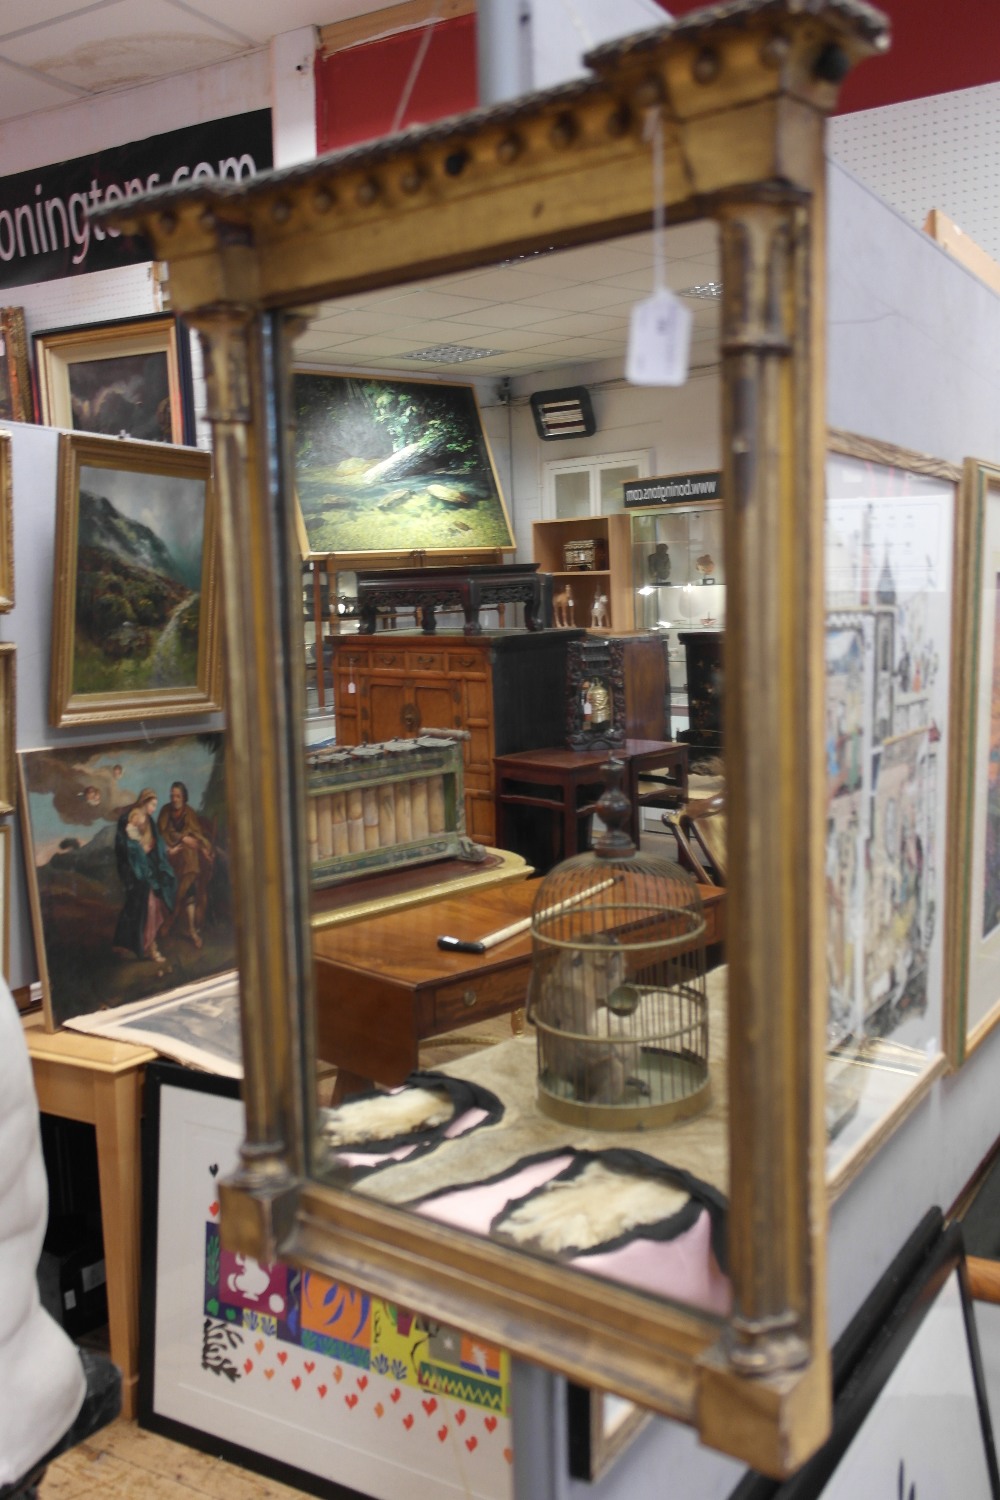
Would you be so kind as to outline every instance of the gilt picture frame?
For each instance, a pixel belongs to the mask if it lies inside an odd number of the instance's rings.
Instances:
[[[22,307],[2,307],[0,311],[0,421],[32,422],[34,415],[30,368],[27,349],[25,316]]]
[[[513,532],[474,389],[470,384],[297,370],[293,378],[296,418],[295,481],[300,544],[305,559],[341,554],[363,558],[365,554],[437,555],[457,552],[490,556],[515,550]]]
[[[219,731],[135,740],[57,746],[18,751],[21,827],[30,906],[46,1026],[54,1030],[72,1018],[163,995],[234,969],[236,961],[223,736]]]
[[[13,502],[12,475],[12,442],[10,434],[0,431],[0,613],[6,613],[14,607]]]
[[[49,713],[52,726],[157,718],[216,711],[222,704],[216,510],[209,455],[199,450],[116,440],[80,434],[60,436]]]
[[[17,800],[16,737],[16,646],[11,643],[0,643],[0,816],[13,812]]]
[[[960,468],[946,461],[861,435],[828,429],[825,549],[827,624],[826,723],[827,798],[826,847],[829,994],[826,1061],[827,1179],[830,1196],[837,1197],[918,1104],[947,1066],[942,1035],[945,953],[943,912],[946,906],[947,793],[955,721],[949,704],[957,649],[953,630],[956,561],[961,549]]]
[[[194,442],[194,424],[189,335],[176,316],[157,314],[148,317],[38,332],[34,338],[41,422],[69,430],[177,444]]]
[[[946,986],[945,1039],[949,1062],[958,1068],[1000,1021],[1000,767],[994,747],[1000,743],[1000,466],[970,458],[963,464],[962,519],[955,588],[955,642],[951,721],[957,728],[949,791],[948,901],[946,911]]]
[[[11,889],[12,855],[12,830],[10,822],[0,822],[0,969],[5,979],[9,978],[10,966]]]

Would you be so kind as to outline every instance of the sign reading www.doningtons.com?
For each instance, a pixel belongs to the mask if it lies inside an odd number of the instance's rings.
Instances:
[[[644,478],[623,483],[625,509],[652,506],[690,504],[697,501],[721,499],[721,472],[708,472]]]
[[[57,164],[26,171],[0,179],[0,289],[42,282],[91,271],[108,269],[150,259],[150,252],[140,239],[89,222],[88,211],[159,187],[213,179],[240,181],[272,165],[271,111],[264,109],[177,130]]]

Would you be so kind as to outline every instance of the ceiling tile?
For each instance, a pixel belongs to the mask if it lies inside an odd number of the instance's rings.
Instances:
[[[576,313],[538,321],[534,326],[539,334],[561,336],[574,335],[598,337],[616,330],[623,335],[626,322],[624,316],[617,317],[592,313]]]
[[[494,300],[490,297],[473,297],[441,292],[431,288],[406,289],[401,295],[392,295],[389,300],[392,311],[406,317],[429,318],[442,318],[461,317],[489,305]]]
[[[35,111],[70,102],[81,97],[78,90],[58,86],[43,79],[34,77],[6,64],[0,55],[0,120],[9,120]]]
[[[591,283],[581,282],[568,285],[558,290],[544,294],[520,299],[522,306],[533,306],[541,309],[567,312],[586,311],[602,311],[616,305],[625,305],[631,302],[625,289],[602,282]]]
[[[467,296],[484,297],[497,302],[511,300],[542,294],[549,290],[556,290],[565,284],[565,280],[550,271],[546,274],[525,272],[519,265],[514,266],[496,267],[461,275],[452,281],[452,289],[457,293]],[[575,276],[567,279],[583,279]]]
[[[117,4],[87,10],[3,41],[0,52],[11,60],[61,80],[96,92],[207,65],[245,50],[251,44],[163,0],[122,0]]]
[[[464,321],[476,325],[481,329],[508,328],[516,328],[535,325],[539,320],[539,310],[535,307],[527,307],[517,301],[488,304],[468,315]]]
[[[267,42],[273,35],[310,25],[323,26],[341,17],[330,14],[337,9],[346,17],[364,14],[384,6],[385,0],[354,0],[347,6],[337,6],[329,0],[279,0],[275,4],[261,3],[248,4],[246,0],[186,0],[185,7],[250,36],[257,45]]]

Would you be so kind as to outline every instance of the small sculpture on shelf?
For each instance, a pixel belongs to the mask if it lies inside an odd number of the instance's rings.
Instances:
[[[591,624],[593,628],[602,628],[606,629],[610,627],[610,621],[607,606],[608,602],[606,593],[598,593],[594,599],[591,611]]]
[[[714,574],[715,568],[714,560],[711,554],[706,552],[700,556],[695,560],[695,568],[703,582],[707,582],[711,580]]]
[[[571,588],[568,583],[563,589],[553,595],[553,615],[555,628],[569,628],[573,627],[574,602]]]
[[[655,584],[666,584],[670,582],[671,570],[671,562],[668,544],[664,542],[657,542],[654,551],[647,555],[647,570],[650,581]]]
[[[610,724],[612,716],[612,698],[607,684],[599,678],[585,680],[582,685],[582,710],[586,727],[592,730],[603,729]]]

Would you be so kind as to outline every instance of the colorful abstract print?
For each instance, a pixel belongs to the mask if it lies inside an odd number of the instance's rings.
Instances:
[[[202,1366],[234,1382],[261,1373],[267,1380],[290,1378],[297,1391],[304,1382],[312,1385],[321,1399],[346,1380],[343,1395],[349,1409],[367,1396],[371,1376],[379,1383],[371,1395],[397,1405],[406,1387],[464,1404],[451,1415],[460,1428],[466,1420],[465,1406],[478,1408],[491,1416],[508,1414],[509,1360],[503,1351],[462,1331],[425,1318],[312,1271],[299,1271],[280,1262],[267,1266],[221,1247],[218,1224],[206,1222],[203,1346]],[[435,1414],[437,1400],[421,1402],[426,1416]],[[497,1421],[487,1420],[483,1431],[488,1437],[496,1431]]]

